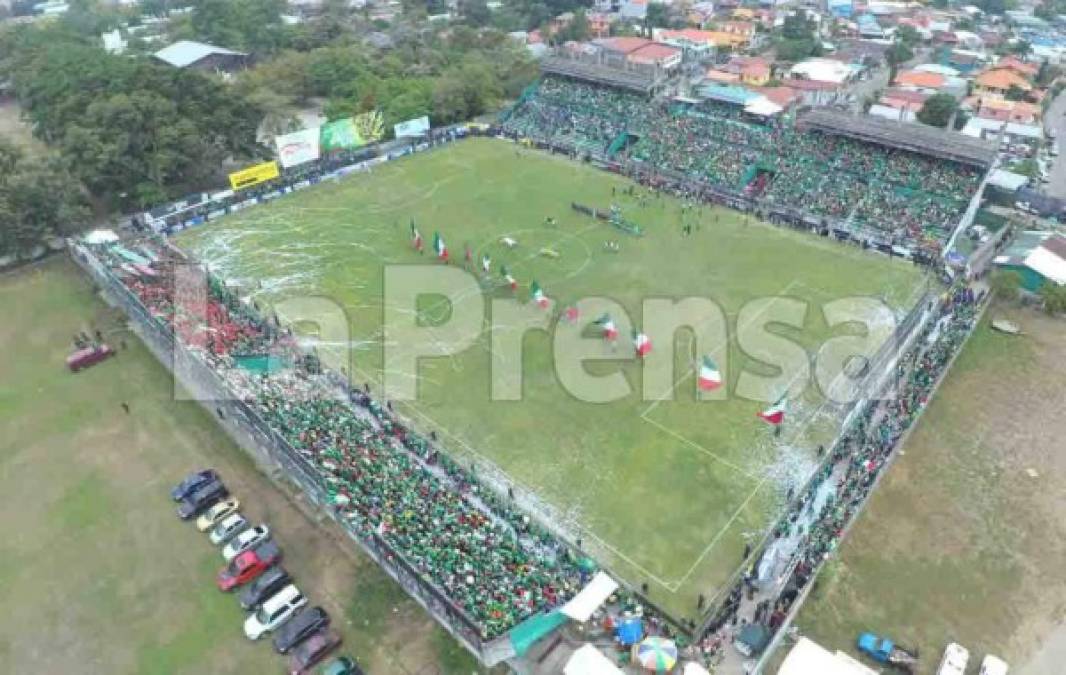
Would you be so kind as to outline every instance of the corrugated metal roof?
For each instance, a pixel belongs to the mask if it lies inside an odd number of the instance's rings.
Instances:
[[[175,67],[184,68],[208,56],[217,54],[221,55],[246,56],[246,54],[209,44],[186,40],[182,40],[165,47],[154,54],[155,58],[163,61]]]

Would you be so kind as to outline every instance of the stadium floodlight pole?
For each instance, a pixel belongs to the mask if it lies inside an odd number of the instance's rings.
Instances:
[[[485,305],[482,290],[475,275],[457,266],[434,264],[430,265],[386,265],[384,269],[383,304],[384,355],[382,377],[386,399],[400,401],[416,401],[418,390],[418,365],[421,358],[454,356],[475,344],[484,331]],[[425,296],[432,299],[428,306],[419,310],[418,301]]]

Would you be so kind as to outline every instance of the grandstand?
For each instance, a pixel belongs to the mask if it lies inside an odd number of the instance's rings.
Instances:
[[[541,67],[543,72],[595,84],[602,84],[650,96],[658,84],[654,74],[645,69],[635,69],[623,70],[581,60],[559,56],[550,56],[542,60]]]
[[[850,137],[857,140],[926,155],[948,161],[971,165],[983,170],[989,169],[996,155],[996,145],[992,142],[955,133],[945,133],[939,129],[922,124],[898,122],[877,117],[855,115],[827,108],[820,108],[803,113],[797,120],[797,128]]]
[[[538,91],[518,102],[504,123],[505,132],[588,154],[592,158],[615,163],[618,169],[661,185],[665,179],[689,192],[802,225],[834,230],[837,236],[888,250],[938,252],[967,212],[994,157],[994,148],[984,141],[944,134],[934,129],[819,110],[806,113],[794,124],[787,121],[768,125],[764,119],[746,115],[740,107],[712,101],[689,103],[651,101],[601,77],[596,84],[551,74],[563,72],[550,65]]]

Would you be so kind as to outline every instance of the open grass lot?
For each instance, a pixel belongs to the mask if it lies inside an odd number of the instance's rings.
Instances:
[[[1061,414],[1066,408],[1066,324],[1030,311],[991,309],[988,316],[1008,316],[1022,326],[1027,335],[1013,338],[990,330],[987,317],[965,349],[922,420],[851,535],[843,543],[839,560],[828,569],[797,620],[801,631],[831,648],[851,649],[859,630],[882,632],[906,644],[919,644],[923,654],[923,672],[933,672],[946,642],[956,641],[969,648],[978,662],[986,652],[1003,656],[1012,664],[1012,674],[1051,675],[1063,672],[1062,657],[1066,643],[1063,609],[1066,603],[1066,443],[1066,421]]]
[[[705,207],[682,216],[682,203],[671,198],[623,196],[629,181],[565,159],[527,151],[499,141],[478,139],[378,167],[374,171],[296,193],[182,235],[178,241],[226,279],[260,283],[254,297],[265,304],[286,300],[285,318],[314,321],[316,313],[296,298],[325,295],[344,307],[352,334],[324,354],[338,365],[353,365],[355,378],[376,383],[398,368],[399,359],[384,363],[381,334],[384,307],[383,265],[431,263],[431,250],[422,258],[410,247],[408,223],[414,217],[430,249],[434,230],[441,231],[459,267],[468,244],[476,261],[487,252],[495,268],[504,263],[521,283],[517,301],[524,304],[533,278],[562,306],[593,295],[614,298],[639,324],[641,301],[653,296],[710,298],[720,304],[732,327],[757,328],[778,319],[779,300],[771,300],[745,316],[740,309],[755,298],[782,296],[818,303],[849,295],[871,295],[903,310],[923,281],[916,267],[746,219],[732,211]],[[616,350],[597,346],[609,360],[588,367],[598,375],[620,372],[632,386],[630,395],[610,403],[584,403],[568,393],[552,363],[551,338],[534,329],[522,341],[522,401],[492,402],[489,382],[493,359],[507,361],[507,355],[490,355],[491,332],[480,332],[473,346],[456,355],[422,360],[417,400],[400,408],[424,430],[436,430],[455,454],[487,459],[505,472],[511,482],[532,491],[606,564],[634,584],[649,583],[651,598],[682,616],[693,616],[698,592],[712,597],[740,563],[745,538],[759,535],[777,511],[785,489],[813,466],[815,447],[835,434],[836,422],[814,390],[793,392],[789,424],[777,442],[754,414],[767,403],[736,398],[714,401],[697,400],[693,364],[697,355],[711,352],[734,384],[743,365],[761,375],[783,378],[764,392],[773,399],[793,376],[743,353],[732,330],[723,336],[678,332],[671,401],[650,401],[641,396],[641,371],[630,346],[626,322]],[[571,200],[605,209],[614,200],[628,219],[644,227],[647,235],[637,239],[570,210]],[[772,326],[767,330],[793,339],[814,354],[829,331],[817,305],[811,305],[799,328]],[[465,303],[486,302],[480,291],[446,298],[429,290],[418,306],[425,323],[441,322]],[[520,331],[544,316],[535,306],[513,304],[511,318],[494,317],[497,335]],[[669,360],[674,336],[653,333],[653,358]],[[578,332],[599,314],[588,310],[578,325],[559,328]],[[510,299],[510,289],[493,287],[487,296]],[[537,255],[544,246],[559,251],[557,260]],[[520,243],[512,250],[498,242],[506,234]],[[606,240],[620,241],[620,252],[605,252]],[[681,236],[682,222],[694,225],[692,236]]]
[[[368,559],[351,551],[333,531],[317,527],[277,488],[261,475],[196,403],[174,401],[170,375],[102,303],[72,264],[59,258],[0,277],[0,509],[0,582],[6,611],[0,613],[0,671],[7,673],[281,673],[287,663],[265,642],[249,643],[240,629],[244,615],[233,597],[217,592],[212,580],[223,559],[194,526],[177,520],[168,493],[173,482],[195,467],[214,466],[243,504],[242,510],[254,521],[268,522],[285,551],[285,564],[314,603],[326,607],[345,640],[345,648],[374,673],[433,673],[467,675],[475,670],[472,659]],[[74,376],[62,366],[74,331],[101,328],[112,344],[129,343],[118,357]],[[122,413],[121,402],[131,405],[131,415]]]

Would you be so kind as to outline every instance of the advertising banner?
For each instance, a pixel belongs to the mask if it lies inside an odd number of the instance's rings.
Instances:
[[[319,139],[320,127],[313,127],[288,134],[277,136],[275,140],[277,148],[278,160],[283,168],[288,168],[316,160],[320,157]]]
[[[241,190],[276,178],[280,175],[277,161],[270,161],[250,166],[241,170],[229,174],[229,180],[233,190]]]
[[[321,147],[324,152],[355,149],[380,140],[383,136],[382,123],[380,113],[373,111],[355,116],[334,121],[324,125],[321,129]]]
[[[394,125],[395,138],[414,137],[418,137],[426,134],[430,128],[430,122],[427,115],[422,117],[406,121]]]

